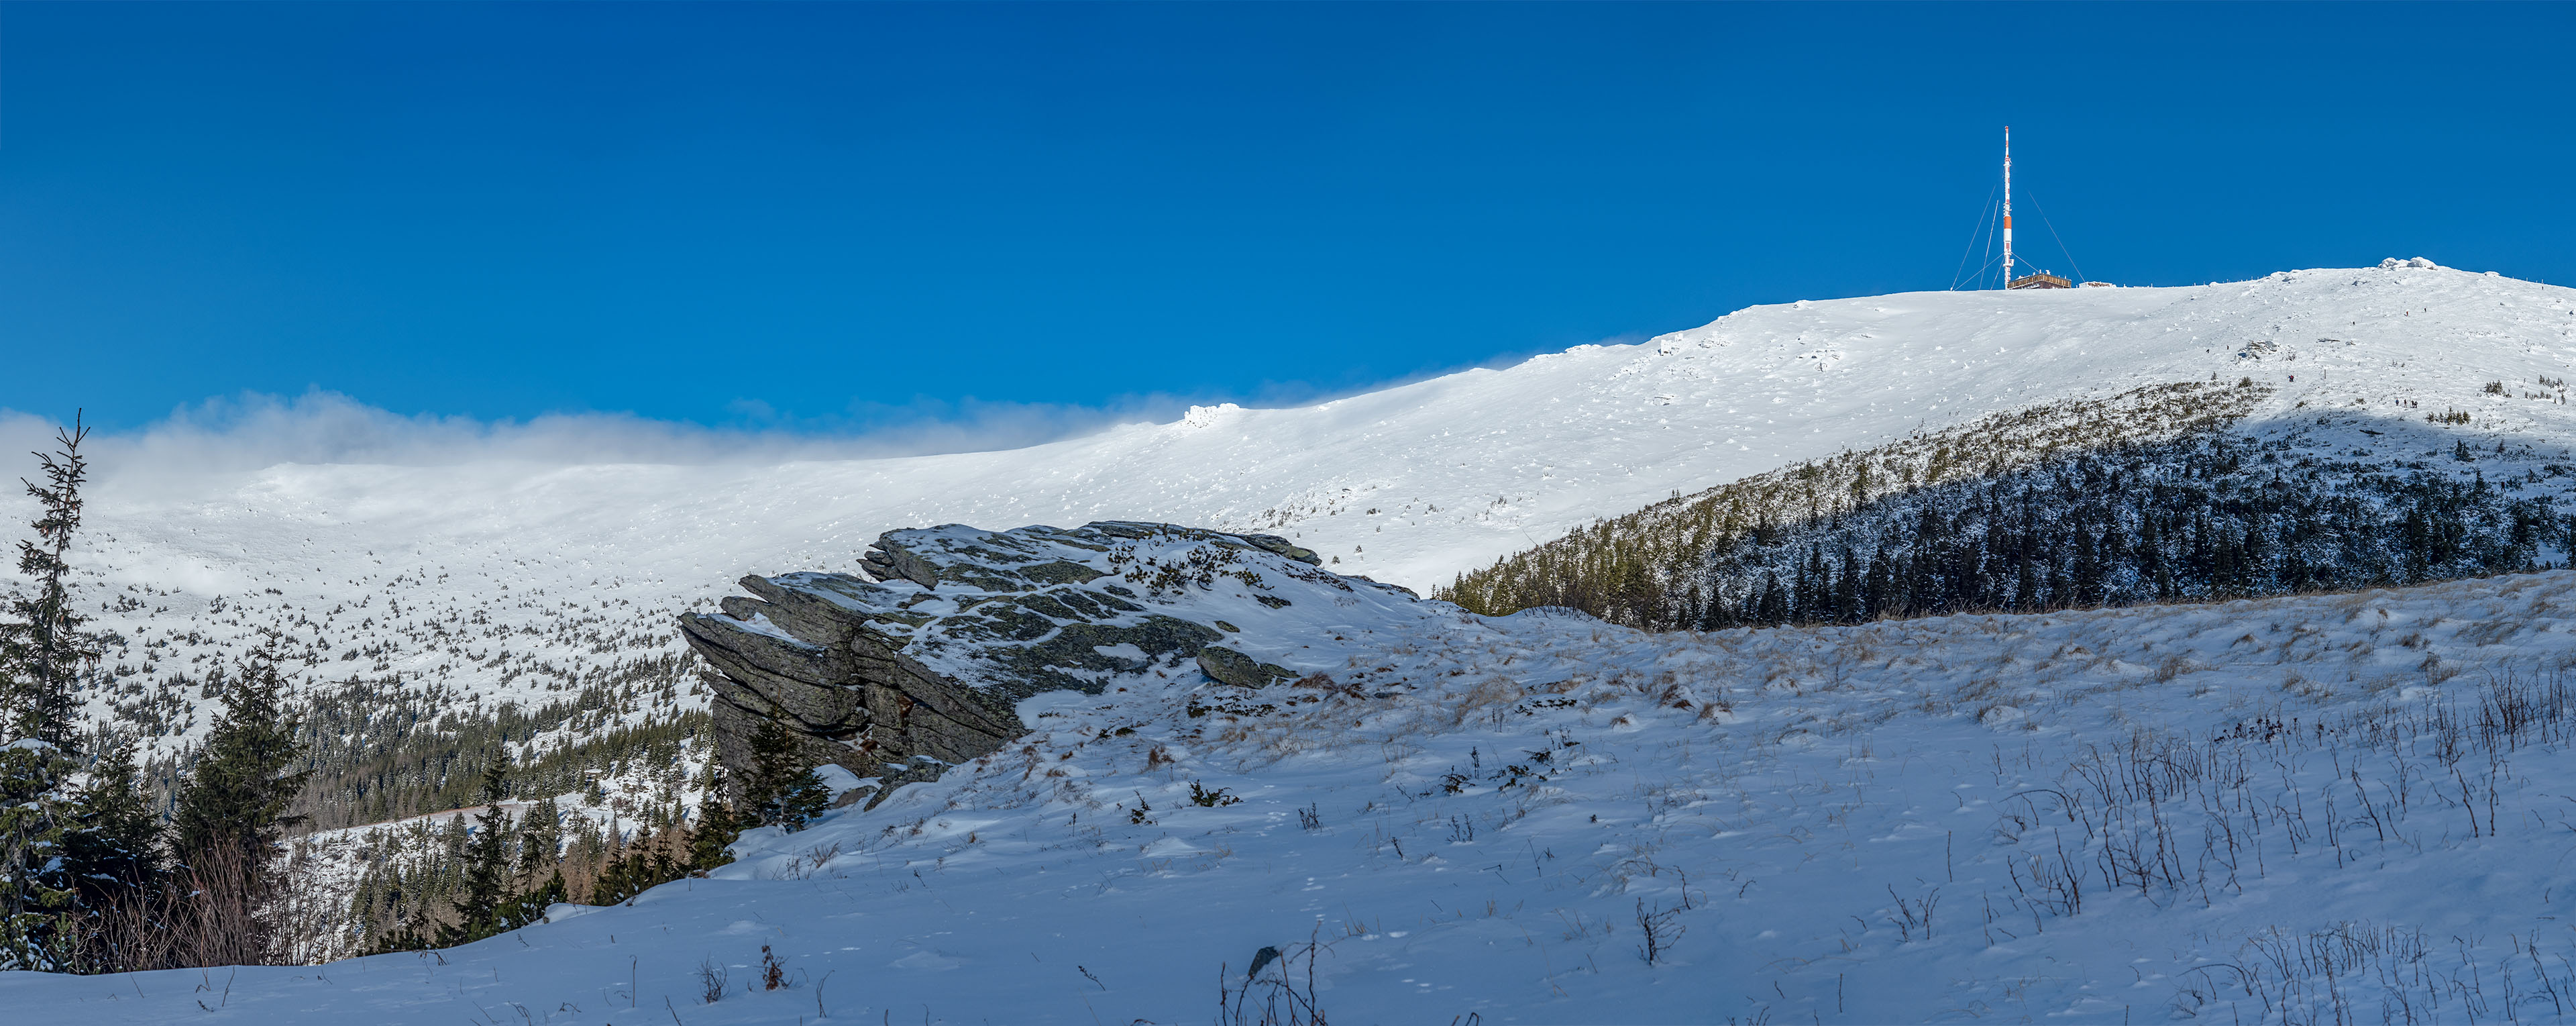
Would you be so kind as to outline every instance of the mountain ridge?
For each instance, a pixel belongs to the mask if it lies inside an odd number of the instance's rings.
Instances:
[[[743,573],[850,567],[884,530],[937,523],[1064,524],[1127,518],[1281,535],[1320,554],[1328,568],[1427,590],[1476,565],[1685,491],[2030,404],[2151,384],[2246,377],[2273,389],[2256,415],[2314,404],[2380,412],[2473,408],[2477,437],[2511,437],[2557,453],[2576,433],[2560,388],[2546,402],[2483,391],[2487,383],[2561,378],[2576,360],[2576,290],[2393,260],[2381,267],[2283,272],[2251,281],[2177,288],[1904,294],[1756,306],[1636,345],[1588,346],[1290,410],[1203,407],[1171,424],[1135,425],[1022,450],[762,466],[286,466],[202,477],[196,496],[102,484],[75,565],[115,644],[89,715],[136,725],[165,752],[204,726],[191,709],[211,667],[240,654],[260,626],[281,626],[295,677],[441,694],[460,707],[545,703],[628,664],[680,655],[668,617],[713,602]],[[619,714],[630,724],[705,706],[702,693],[643,699]]]
[[[1277,608],[1212,572],[1208,646],[1195,663],[1133,643],[1067,648],[1084,688],[1009,692],[1024,736],[823,814],[807,832],[749,831],[730,866],[442,955],[334,963],[331,980],[395,968],[403,980],[311,998],[322,973],[249,971],[237,1003],[422,1022],[486,1000],[602,1023],[637,1007],[569,983],[651,964],[650,989],[700,974],[665,1010],[699,1024],[916,1004],[1038,1022],[1194,1014],[1209,967],[1275,999],[1408,1014],[1703,1019],[1716,997],[1752,1015],[1922,1015],[1896,996],[1956,991],[1982,1006],[2126,1019],[2136,995],[2186,1016],[2241,1002],[2262,1021],[2300,1021],[2374,997],[2393,1019],[2458,1002],[2531,1011],[2576,987],[2517,934],[2538,926],[2480,896],[2533,884],[2564,774],[2535,755],[2576,737],[2565,570],[2333,595],[1837,623],[1648,633],[1556,606],[1491,617],[1383,587]],[[98,599],[115,664],[88,693],[99,719],[144,726],[165,760],[186,743],[229,658],[265,630],[340,721],[370,722],[371,702],[432,724],[390,743],[433,749],[400,771],[471,775],[468,743],[535,767],[570,836],[665,824],[702,795],[709,685],[667,625],[713,607],[760,635],[770,611],[725,591],[747,569],[764,599],[847,572],[884,584],[868,616],[964,616],[995,632],[1037,625],[981,585],[931,597],[950,572],[905,542],[862,553],[891,526],[980,548],[1001,536],[955,523],[1178,521],[1296,561],[1346,576],[1517,549],[1540,527],[1640,514],[1668,495],[1916,446],[1930,468],[1960,425],[2113,408],[2127,394],[2284,429],[2229,465],[2361,459],[2360,470],[2454,478],[2567,465],[2576,292],[2413,264],[2184,289],[1894,296],[1754,308],[1637,346],[1593,347],[1295,411],[1200,408],[1180,421],[1014,452],[753,467],[282,467],[238,476],[220,498],[102,499],[82,602]],[[330,830],[299,847],[300,872],[325,903],[461,832]],[[753,947],[824,975],[780,993],[724,990]],[[2495,979],[2492,943],[2429,948],[2427,937],[2499,930],[2537,974]],[[165,1019],[194,982],[150,977],[116,1013]],[[2552,521],[2471,570],[2560,556]],[[69,1007],[88,983],[0,979],[32,1007]],[[2402,895],[2346,885],[2373,864],[2427,881]],[[822,981],[837,968],[867,989],[826,1009]],[[182,559],[197,578],[146,586],[143,570]],[[626,728],[643,746],[567,755]]]

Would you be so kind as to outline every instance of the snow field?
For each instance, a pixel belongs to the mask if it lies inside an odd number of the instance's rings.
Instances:
[[[1332,679],[1238,693],[1170,665],[1138,671],[1098,698],[1055,692],[1023,702],[1024,743],[795,834],[748,833],[736,864],[638,899],[439,954],[240,971],[210,1021],[637,1023],[1198,1021],[1261,947],[1280,947],[1301,989],[1311,940],[1316,997],[1336,1022],[1613,1022],[2058,1020],[2419,1021],[2557,1017],[2570,990],[2564,874],[2576,702],[2559,684],[2576,659],[2576,573],[2548,572],[2371,593],[2026,617],[1959,617],[1826,629],[1647,635],[1548,610],[1491,619],[1359,592],[1306,642],[1244,637],[1254,656]],[[0,1001],[108,1022],[203,1018],[195,973],[0,979]],[[786,961],[789,988],[749,991],[764,944]],[[726,974],[721,999],[705,1002],[701,965]]]

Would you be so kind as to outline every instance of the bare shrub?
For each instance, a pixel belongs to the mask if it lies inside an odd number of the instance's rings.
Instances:
[[[1509,678],[1496,674],[1486,677],[1478,682],[1451,707],[1453,726],[1460,725],[1479,712],[1510,705],[1522,699],[1526,694],[1519,684]]]
[[[2445,662],[2436,654],[2428,654],[2419,667],[2425,675],[2427,684],[2438,685],[2458,676],[2463,671],[2459,665]]]
[[[123,892],[94,915],[81,918],[82,950],[89,953],[83,971],[107,972],[192,967],[289,964],[300,952],[313,948],[320,932],[336,920],[336,910],[319,907],[328,903],[283,888],[278,870],[254,863],[240,848],[221,844],[199,854],[155,889]]]
[[[710,956],[703,960],[697,968],[696,974],[701,984],[702,1003],[712,1004],[722,1000],[729,980],[728,969]]]
[[[171,967],[281,964],[288,953],[289,940],[279,928],[279,910],[273,907],[281,889],[277,871],[254,862],[245,852],[232,845],[219,845],[196,854],[191,864],[178,872],[160,904],[158,928],[168,933],[165,943]]]
[[[1638,949],[1641,958],[1649,965],[1659,964],[1669,951],[1672,944],[1685,930],[1678,920],[1680,909],[1657,906],[1650,908],[1641,897],[1636,903],[1635,918],[1641,937]]]
[[[775,955],[771,947],[765,943],[762,947],[762,960],[760,978],[764,990],[774,991],[787,986],[784,960]]]
[[[1939,898],[1939,888],[1935,887],[1921,899],[1911,901],[1899,895],[1891,885],[1886,889],[1896,903],[1897,915],[1886,917],[1887,921],[1899,928],[1901,942],[1911,942],[1918,939],[1928,940],[1933,937],[1935,912]]]
[[[762,878],[772,880],[806,880],[817,876],[836,858],[842,854],[842,845],[837,841],[827,845],[817,845],[783,863],[763,871]],[[837,878],[842,874],[836,871],[832,875]]]
[[[2194,672],[2198,669],[2191,660],[2184,656],[2177,654],[2166,656],[2155,665],[2153,679],[2157,684],[2169,683],[2184,674]]]
[[[1327,1016],[1316,1000],[1316,963],[1319,953],[1328,949],[1320,943],[1320,924],[1311,932],[1309,944],[1262,948],[1256,953],[1239,987],[1230,975],[1230,966],[1220,965],[1219,1026],[1327,1026]],[[1297,966],[1302,958],[1302,973]]]

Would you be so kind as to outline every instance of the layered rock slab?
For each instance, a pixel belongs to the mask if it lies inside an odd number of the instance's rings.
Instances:
[[[1215,642],[1242,631],[1235,625],[1361,588],[1412,597],[1401,589],[1323,571],[1315,554],[1278,537],[1112,520],[1069,530],[1039,526],[997,532],[959,525],[893,531],[879,537],[853,573],[807,572],[741,579],[750,595],[725,598],[719,614],[684,614],[678,624],[692,647],[717,673],[711,710],[719,755],[737,789],[753,763],[752,739],[770,723],[786,727],[805,766],[835,764],[890,784],[936,776],[943,767],[995,751],[1028,729],[1014,710],[1020,699],[1051,690],[1098,694],[1119,676],[1151,670],[1201,672],[1226,685],[1266,681],[1292,672]]]

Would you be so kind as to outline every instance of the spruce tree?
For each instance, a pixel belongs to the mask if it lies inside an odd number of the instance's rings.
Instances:
[[[21,738],[0,746],[0,970],[62,970],[74,965],[77,924],[74,913],[77,895],[60,873],[56,855],[72,812],[67,783],[77,765],[63,750],[33,738]]]
[[[560,868],[554,870],[546,883],[523,893],[507,904],[501,917],[504,930],[515,929],[540,921],[553,905],[570,901],[568,884]]]
[[[263,648],[241,669],[223,695],[226,710],[215,722],[202,752],[181,790],[172,828],[174,849],[184,858],[225,845],[259,853],[257,862],[264,867],[268,853],[285,830],[301,823],[304,818],[286,814],[304,779],[304,773],[287,771],[298,757],[297,722],[282,709],[283,685],[273,649]]]
[[[281,833],[304,819],[287,813],[306,776],[288,769],[298,759],[297,723],[280,708],[282,686],[273,649],[263,648],[242,668],[224,694],[225,711],[216,721],[198,760],[182,786],[170,829],[173,853],[186,872],[204,935],[221,942],[227,961],[245,961],[277,955],[274,924],[259,914],[280,882],[273,866]]]
[[[497,755],[486,767],[480,797],[486,809],[475,819],[475,832],[464,848],[461,884],[453,903],[456,921],[440,930],[438,946],[448,947],[490,937],[502,931],[501,915],[503,903],[510,898],[509,820],[501,803],[507,796],[506,776],[502,768],[505,759]]]
[[[67,555],[84,506],[80,490],[86,479],[86,462],[79,450],[89,431],[76,425],[57,434],[58,452],[35,453],[44,483],[20,480],[28,495],[39,502],[34,539],[19,541],[18,570],[34,584],[34,593],[10,595],[7,620],[0,620],[0,679],[10,690],[10,734],[14,738],[36,738],[70,753],[76,748],[77,730],[73,714],[80,673],[101,656],[95,642],[80,627],[86,620],[75,612],[69,591]]]
[[[730,807],[712,797],[701,805],[699,821],[691,832],[689,867],[696,871],[709,870],[733,861],[728,847],[739,837],[740,826]]]
[[[559,860],[562,837],[561,828],[561,813],[553,798],[547,797],[533,804],[522,819],[517,843],[519,850],[515,877],[532,886],[538,874]]]
[[[86,463],[79,450],[88,433],[76,420],[74,428],[58,432],[56,453],[36,453],[44,483],[20,481],[39,507],[33,539],[20,541],[18,568],[35,586],[32,594],[12,591],[0,622],[0,969],[65,970],[82,966],[83,893],[66,853],[67,842],[90,848],[82,839],[81,798],[71,787],[77,769],[75,701],[79,676],[99,656],[96,645],[83,631],[69,594],[67,554],[81,515]]]
[[[829,791],[802,762],[794,736],[775,720],[765,723],[753,738],[754,768],[745,783],[745,807],[752,826],[779,825],[791,833],[802,829],[810,819],[824,811],[830,800]]]
[[[688,869],[703,872],[731,862],[730,845],[738,838],[742,825],[730,803],[725,799],[726,785],[721,760],[710,760],[698,782],[702,796],[695,825],[690,831]]]
[[[90,767],[87,782],[78,792],[73,804],[74,820],[80,828],[67,838],[65,857],[69,871],[81,881],[81,890],[104,900],[114,889],[142,889],[157,881],[163,870],[160,817],[145,801],[131,740],[115,744]]]
[[[142,932],[152,930],[165,872],[160,818],[144,799],[131,741],[121,741],[102,755],[73,799],[70,820],[62,834],[60,877],[72,892],[82,923],[78,972],[110,972],[153,967],[141,952],[156,946]]]

